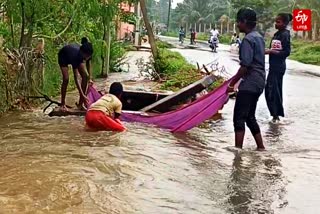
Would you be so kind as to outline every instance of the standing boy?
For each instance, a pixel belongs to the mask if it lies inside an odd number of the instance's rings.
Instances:
[[[228,92],[234,92],[234,86],[241,78],[242,80],[239,86],[239,92],[238,92],[234,109],[234,118],[233,118],[235,133],[235,146],[238,148],[242,148],[245,134],[245,124],[248,126],[255,140],[258,150],[265,150],[259,126],[256,120],[255,113],[258,100],[264,89],[266,76],[265,69],[265,55],[264,57],[265,43],[263,38],[255,29],[257,20],[255,11],[251,9],[240,9],[237,14],[237,26],[241,32],[246,34],[241,44],[239,53],[240,63],[240,68],[228,87]]]

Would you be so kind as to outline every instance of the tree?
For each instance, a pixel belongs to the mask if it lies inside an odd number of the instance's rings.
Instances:
[[[295,9],[299,9],[310,8],[312,11],[312,30],[308,32],[308,39],[311,40],[313,39],[313,32],[314,34],[314,38],[316,41],[319,37],[320,25],[320,1],[316,0],[303,0],[305,1],[300,0],[296,0],[294,6]]]
[[[168,14],[169,10],[168,12],[169,4],[170,0],[159,0],[159,7],[158,9],[160,13],[160,22],[165,24],[166,22],[167,24],[168,18]]]
[[[154,0],[148,0],[146,1],[147,7],[148,16],[151,22],[157,22],[159,23],[160,21],[160,17],[159,2],[158,2]]]
[[[146,5],[145,0],[140,0],[140,3],[141,11],[143,15],[144,22],[146,27],[149,40],[149,41],[151,48],[154,60],[155,59],[157,59],[158,55],[157,47],[155,42],[154,33],[153,35],[153,30],[149,21]]]
[[[173,19],[176,23],[174,24],[179,25],[181,25],[187,23],[200,23],[211,24],[219,20],[216,20],[226,12],[227,4],[224,0],[184,0],[183,3],[179,3],[176,8],[173,12]]]
[[[110,55],[110,50],[114,51],[115,47],[119,47],[118,43],[109,41],[115,38],[115,26],[114,22],[116,19],[127,20],[132,20],[132,14],[127,14],[119,8],[120,3],[131,3],[137,1],[131,0],[58,0],[2,0],[0,3],[0,25],[1,45],[9,56],[10,64],[5,64],[7,60],[1,60],[0,65],[0,100],[8,100],[8,104],[19,95],[26,96],[37,94],[38,90],[51,95],[55,94],[59,91],[59,87],[61,79],[58,64],[55,59],[59,50],[65,45],[71,43],[79,43],[82,37],[88,37],[94,48],[94,54],[92,59],[94,66],[94,73],[109,71],[110,64],[114,63],[118,58],[124,51],[120,50]],[[43,78],[39,82],[38,73],[45,67],[47,72],[41,72]],[[37,47],[44,47],[45,42],[45,52],[38,52]],[[98,70],[103,63],[102,69]]]

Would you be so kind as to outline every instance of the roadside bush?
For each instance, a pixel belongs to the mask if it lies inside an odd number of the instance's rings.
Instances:
[[[290,56],[288,57],[291,59],[296,60],[303,63],[309,64],[320,65],[320,42],[315,42],[300,40],[292,40],[292,51]]]

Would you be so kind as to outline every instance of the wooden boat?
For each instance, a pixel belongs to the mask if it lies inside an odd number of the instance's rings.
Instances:
[[[162,113],[172,110],[172,106],[176,106],[180,105],[184,103],[189,99],[205,89],[213,83],[216,79],[215,75],[212,74],[205,77],[182,89],[171,95],[165,93],[161,93],[138,91],[124,91],[121,100],[123,104],[123,110],[126,111],[135,112]],[[83,111],[74,109],[69,109],[69,111],[63,112],[58,108],[54,108],[49,114],[49,116],[83,116],[87,112]]]

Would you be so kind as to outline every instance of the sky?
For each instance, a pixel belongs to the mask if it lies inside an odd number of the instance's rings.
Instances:
[[[178,2],[179,3],[183,2],[183,0],[182,0],[173,0],[173,4],[172,7],[175,8]]]

